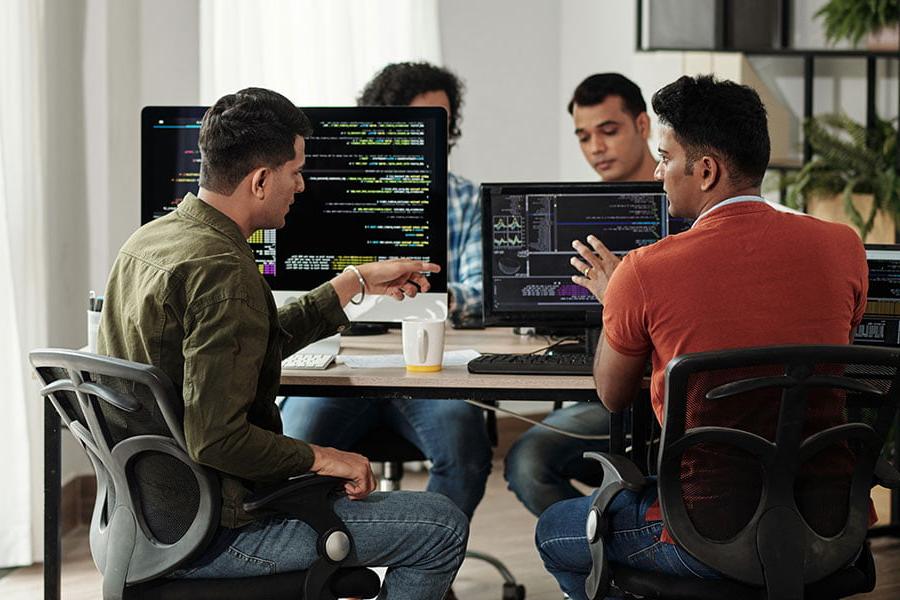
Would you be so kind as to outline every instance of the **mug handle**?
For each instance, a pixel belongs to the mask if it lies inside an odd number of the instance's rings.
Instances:
[[[417,332],[417,337],[418,363],[425,363],[427,356],[428,340],[428,336],[427,331],[423,329],[419,329]]]

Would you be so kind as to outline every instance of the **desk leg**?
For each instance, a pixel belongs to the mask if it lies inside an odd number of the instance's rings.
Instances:
[[[615,455],[624,456],[625,452],[624,412],[617,413],[610,413],[610,425],[609,452]]]
[[[44,404],[44,563],[44,600],[59,600],[61,589],[61,540],[60,536],[61,460],[60,418],[50,401],[45,399]]]

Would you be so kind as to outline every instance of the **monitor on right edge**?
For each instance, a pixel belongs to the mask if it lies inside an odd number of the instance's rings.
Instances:
[[[866,251],[869,274],[869,287],[865,314],[854,335],[854,343],[858,344],[889,347],[900,347],[900,245],[880,245],[866,244]]]
[[[576,254],[570,245],[575,238],[584,241],[589,234],[595,235],[615,254],[622,256],[632,249],[651,244],[668,235],[678,233],[690,227],[690,221],[669,217],[668,202],[660,182],[620,183],[592,182],[588,183],[503,183],[482,185],[484,264],[484,311],[486,324],[518,327],[541,326],[556,328],[596,328],[602,323],[602,307],[588,290],[572,282],[571,277],[575,272],[568,260]]]

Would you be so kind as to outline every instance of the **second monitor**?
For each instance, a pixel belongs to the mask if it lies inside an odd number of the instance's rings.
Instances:
[[[681,232],[690,227],[690,221],[669,217],[667,210],[668,201],[660,183],[597,183],[552,183],[486,184],[482,186],[484,241],[484,295],[486,324],[497,325],[589,328],[601,325],[602,307],[587,289],[572,282],[571,277],[576,274],[569,261],[575,254],[571,244],[574,239],[584,241],[590,233],[599,238],[613,253],[622,256],[632,249],[651,244],[668,235]]]

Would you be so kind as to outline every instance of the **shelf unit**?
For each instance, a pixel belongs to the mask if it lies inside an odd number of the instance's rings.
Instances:
[[[778,47],[763,49],[758,48],[746,49],[715,47],[704,49],[696,49],[653,47],[643,47],[643,0],[636,0],[637,16],[636,49],[641,52],[656,51],[738,53],[751,57],[756,56],[779,57],[791,59],[801,59],[803,63],[803,121],[814,116],[813,87],[816,61],[820,59],[853,58],[864,60],[866,68],[866,125],[871,128],[876,120],[877,64],[878,60],[900,61],[900,51],[871,51],[860,49],[796,49],[789,46],[792,21],[790,11],[791,3],[785,0],[780,3],[781,11]],[[776,162],[769,166],[774,169],[784,171],[797,169],[812,158],[812,151],[808,142],[804,140],[802,163],[786,162]],[[900,76],[898,76],[898,117],[900,117]],[[900,169],[900,153],[898,153],[897,164]],[[900,127],[898,127],[898,144],[900,144]],[[727,12],[728,2],[723,5]]]

